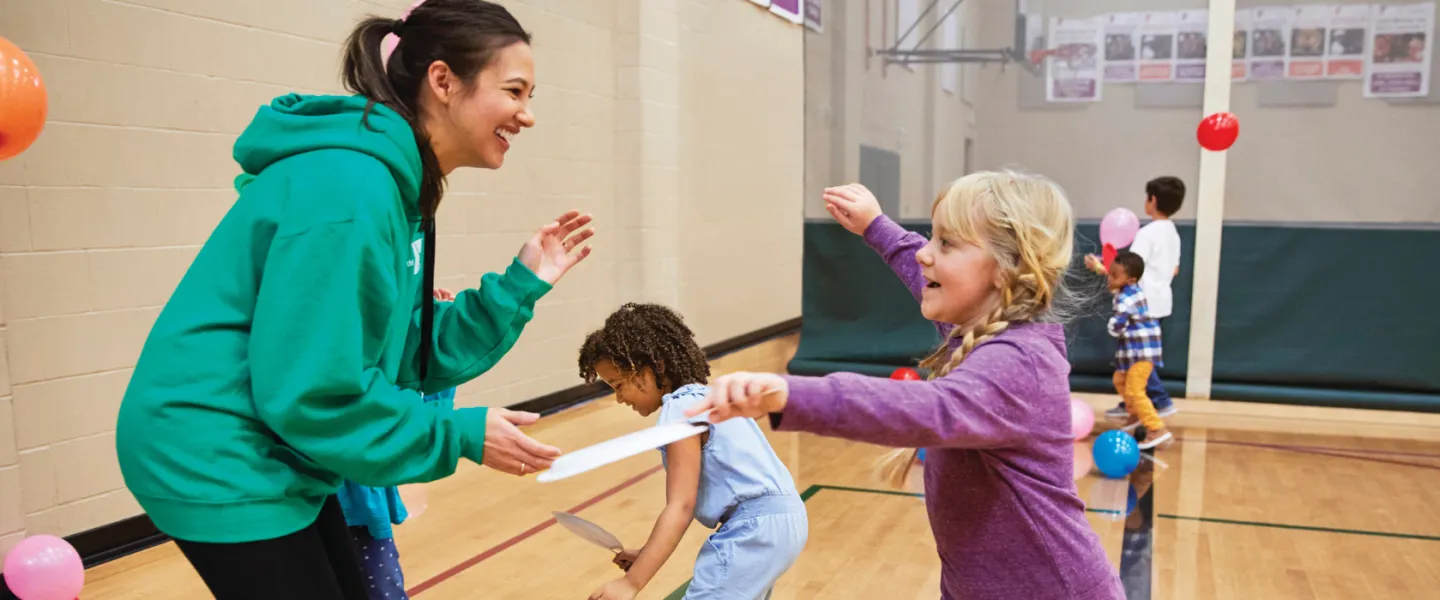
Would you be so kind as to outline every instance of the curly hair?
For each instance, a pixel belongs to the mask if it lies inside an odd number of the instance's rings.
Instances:
[[[692,332],[677,312],[663,305],[644,303],[626,303],[607,318],[602,329],[589,333],[580,349],[579,374],[588,384],[597,380],[595,365],[602,360],[611,360],[623,373],[634,374],[648,367],[655,375],[657,384],[668,393],[688,384],[707,382],[711,369]]]

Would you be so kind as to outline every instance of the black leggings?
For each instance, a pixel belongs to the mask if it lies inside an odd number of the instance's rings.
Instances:
[[[360,562],[337,498],[331,495],[326,501],[316,521],[300,531],[283,537],[253,542],[226,544],[201,543],[176,540],[177,545],[218,600],[365,600],[367,596]]]

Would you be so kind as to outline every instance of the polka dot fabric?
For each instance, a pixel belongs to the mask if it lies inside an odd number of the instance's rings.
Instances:
[[[408,600],[404,585],[404,580],[398,557],[398,551],[393,538],[381,539],[372,538],[364,527],[352,527],[350,531],[365,576],[369,600]]]

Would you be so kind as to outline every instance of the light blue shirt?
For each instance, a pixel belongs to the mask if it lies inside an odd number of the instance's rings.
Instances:
[[[702,466],[695,510],[695,519],[707,527],[714,529],[729,511],[743,501],[762,496],[798,495],[792,476],[774,451],[759,425],[752,419],[739,418],[709,425],[710,431],[702,451]],[[687,420],[684,412],[709,394],[708,386],[690,383],[663,397],[657,425]],[[662,463],[668,466],[666,449],[661,447]]]
[[[380,488],[360,485],[347,479],[336,494],[348,525],[352,527],[366,526],[371,537],[377,539],[388,539],[393,537],[392,524],[397,525],[403,523],[409,515],[398,492],[398,488],[393,486]],[[452,388],[423,398],[425,402],[440,402],[452,409],[456,389]]]

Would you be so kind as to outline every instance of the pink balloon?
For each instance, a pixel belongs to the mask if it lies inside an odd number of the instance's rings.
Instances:
[[[70,600],[77,598],[83,587],[85,574],[82,560],[77,551],[63,539],[48,535],[35,535],[22,540],[5,558],[3,572],[6,585],[21,600]]]
[[[1131,211],[1124,208],[1115,208],[1105,215],[1100,224],[1100,239],[1102,243],[1111,245],[1117,249],[1125,248],[1132,243],[1139,228],[1138,217]]]
[[[1092,450],[1085,444],[1077,442],[1074,446],[1073,473],[1073,480],[1078,481],[1086,476],[1092,471],[1093,465],[1093,461]]]
[[[399,37],[392,33],[387,35],[382,39],[381,46],[381,55],[382,65],[388,65],[389,58],[399,43]],[[426,0],[417,0],[402,13],[399,19],[403,20],[407,18],[413,10]]]
[[[1085,402],[1079,399],[1072,397],[1071,411],[1072,421],[1072,434],[1075,440],[1081,440],[1089,436],[1093,429],[1095,418],[1093,409]]]

